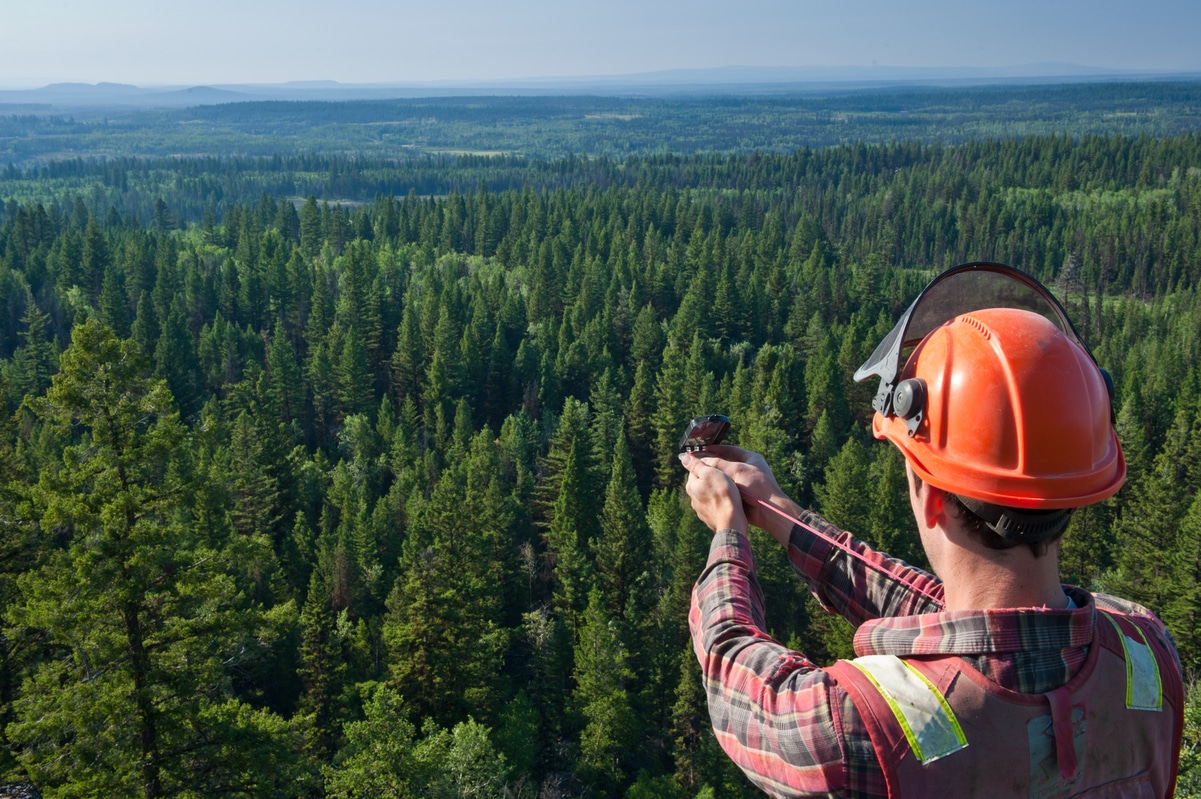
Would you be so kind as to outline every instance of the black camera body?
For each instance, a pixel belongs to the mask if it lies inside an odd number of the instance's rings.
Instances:
[[[680,453],[703,451],[707,446],[718,444],[723,440],[730,426],[730,420],[725,416],[716,414],[693,418],[684,433],[679,445]]]

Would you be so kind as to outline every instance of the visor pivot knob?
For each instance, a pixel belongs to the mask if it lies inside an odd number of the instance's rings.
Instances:
[[[897,416],[907,421],[908,435],[912,438],[921,422],[926,402],[926,385],[924,380],[920,378],[910,378],[900,382],[894,393],[893,400],[893,409]]]

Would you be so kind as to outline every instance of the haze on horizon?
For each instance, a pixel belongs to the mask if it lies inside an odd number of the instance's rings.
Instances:
[[[918,0],[904,5],[884,0],[749,0],[738,7],[714,0],[662,0],[650,3],[614,0],[601,7],[544,0],[412,2],[408,0],[361,0],[343,7],[315,0],[215,0],[185,5],[161,0],[2,0],[4,24],[0,28],[0,88],[30,88],[63,81],[129,83],[139,85],[189,85],[331,80],[347,83],[468,81],[620,75],[667,70],[732,66],[787,66],[998,67],[1065,62],[1117,71],[1200,71],[1201,4],[1193,0],[1157,0],[1151,4],[1106,0],[1015,0],[999,3]]]

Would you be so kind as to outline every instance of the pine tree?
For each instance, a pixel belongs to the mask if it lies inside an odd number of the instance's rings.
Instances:
[[[863,486],[867,485],[869,463],[863,445],[857,437],[852,436],[845,443],[837,455],[829,461],[825,471],[825,482],[816,488],[821,515],[842,529],[852,531],[861,536],[871,527],[868,516],[868,507],[861,494]]]
[[[348,799],[370,796],[382,799],[404,799],[414,795],[420,781],[416,774],[413,749],[417,731],[408,720],[404,700],[395,690],[383,685],[377,687],[364,706],[365,719],[346,724],[344,728],[346,743],[338,762],[324,769],[326,796]]]
[[[148,356],[153,356],[161,331],[159,321],[150,292],[144,291],[139,295],[134,322],[131,328],[131,337],[139,346],[142,352]]]
[[[51,271],[57,275],[56,288],[61,294],[65,294],[74,286],[86,286],[86,280],[82,259],[82,241],[78,231],[72,228],[66,231],[57,240],[49,258]]]
[[[200,368],[192,335],[188,328],[180,303],[177,299],[172,305],[156,346],[154,354],[156,373],[164,379],[180,410],[181,416],[185,419],[189,418],[201,408]]]
[[[700,667],[695,655],[689,650],[679,651],[674,663],[678,676],[671,713],[672,750],[675,762],[675,780],[692,796],[705,796],[705,786],[721,785],[730,770],[730,760],[719,747],[715,736],[709,733],[709,719]]]
[[[280,533],[278,528],[285,516],[279,482],[266,463],[263,431],[257,428],[248,413],[242,411],[234,422],[230,444],[230,462],[224,465],[230,469],[227,473],[232,504],[230,515],[234,529],[244,535],[265,535],[270,541]]]
[[[625,779],[623,765],[631,751],[630,743],[638,738],[637,722],[624,683],[629,675],[626,663],[628,655],[621,643],[615,624],[604,610],[604,601],[598,590],[590,593],[575,651],[575,675],[576,687],[571,698],[585,721],[580,736],[579,768],[585,775],[607,787],[614,788]]]
[[[25,312],[21,320],[25,328],[21,335],[23,343],[14,353],[11,363],[3,373],[7,381],[7,392],[10,406],[16,407],[25,396],[33,397],[40,396],[50,385],[53,374],[57,371],[58,363],[57,347],[51,338],[49,329],[50,317],[44,313],[28,298]]]
[[[656,460],[653,456],[656,440],[653,424],[654,398],[654,371],[644,362],[639,362],[635,372],[633,385],[625,404],[625,415],[632,459],[637,476],[637,484],[644,487],[650,485]]]
[[[320,249],[322,236],[322,225],[321,212],[314,196],[310,195],[306,200],[299,213],[299,240],[301,249],[311,258],[315,256]]]
[[[40,630],[48,647],[14,709],[17,719],[8,729],[23,765],[39,785],[84,794],[163,796],[193,783],[199,770],[210,783],[220,783],[245,761],[222,763],[230,736],[245,735],[264,743],[259,756],[269,760],[290,743],[282,737],[270,746],[257,732],[275,724],[270,716],[242,709],[232,696],[226,669],[239,663],[255,634],[256,615],[243,605],[233,575],[238,570],[219,531],[191,527],[188,502],[203,491],[187,462],[184,434],[165,384],[145,377],[146,365],[133,342],[117,340],[110,330],[94,320],[77,327],[50,389],[36,411],[45,423],[82,436],[65,447],[58,468],[44,471],[31,497],[41,529],[63,531],[67,545],[20,578],[23,600],[12,612],[17,624]]]
[[[499,664],[509,636],[501,625],[505,590],[498,591],[495,559],[501,530],[476,527],[474,518],[463,510],[467,501],[463,477],[456,468],[444,470],[424,508],[409,508],[410,529],[402,550],[400,574],[388,599],[383,634],[389,653],[393,683],[404,688],[408,699],[420,716],[430,716],[442,723],[452,723],[470,714],[486,717],[496,712],[503,685]]]
[[[629,362],[636,367],[641,367],[644,363],[653,372],[658,370],[664,347],[666,343],[661,326],[652,307],[648,304],[639,310],[633,328]]]
[[[366,351],[361,337],[355,327],[350,327],[345,335],[337,366],[338,392],[343,416],[374,412],[376,405],[373,389],[373,380]]]
[[[916,566],[924,566],[926,560],[916,528],[912,510],[908,501],[908,485],[903,457],[895,447],[877,445],[875,458],[868,467],[866,485],[859,487],[864,496],[869,496],[867,520],[868,527],[864,528],[863,538],[874,547],[894,557]]]
[[[319,760],[328,760],[334,749],[337,732],[337,723],[345,711],[342,705],[346,667],[343,657],[342,646],[328,589],[322,580],[314,572],[301,616],[300,664],[298,670],[303,688],[299,711],[308,718],[314,733],[307,745],[308,752]]]
[[[648,643],[640,633],[649,630],[652,580],[650,571],[652,551],[650,530],[646,522],[646,515],[634,483],[634,475],[624,432],[618,435],[601,517],[601,533],[592,548],[595,556],[597,581],[607,611],[612,618],[622,620],[623,640],[636,652],[642,651],[642,644]]]
[[[99,318],[122,339],[129,336],[130,324],[125,274],[123,268],[115,261],[110,261],[105,267],[99,301]]]
[[[1201,645],[1196,636],[1197,625],[1201,618],[1201,491],[1197,491],[1193,496],[1187,511],[1181,521],[1175,549],[1172,553],[1173,565],[1172,595],[1163,606],[1162,615],[1177,642],[1182,665],[1186,673],[1192,673],[1201,663]]]
[[[591,484],[584,456],[586,444],[581,436],[572,440],[567,459],[558,481],[559,485],[549,527],[545,534],[548,550],[552,553],[554,565],[554,605],[560,616],[573,631],[578,629],[593,583],[593,566],[588,554],[590,522],[596,515],[590,511],[594,489]]]
[[[305,417],[304,389],[301,370],[292,346],[280,325],[271,339],[267,357],[268,378],[270,383],[269,395],[281,421],[287,424],[299,426]]]
[[[1162,450],[1155,456],[1150,469],[1143,473],[1128,491],[1115,531],[1119,541],[1117,563],[1119,571],[1117,591],[1123,596],[1154,608],[1163,608],[1174,593],[1173,586],[1176,576],[1172,553],[1178,549],[1177,537],[1181,522],[1188,508],[1185,490],[1187,465],[1184,461],[1192,408],[1182,407],[1176,414],[1169,430]]]
[[[684,360],[681,348],[672,340],[665,348],[662,359],[662,367],[655,386],[655,410],[651,420],[655,433],[655,483],[657,487],[666,487],[677,484],[681,479],[682,470],[676,456],[676,451],[682,431],[688,420],[688,410],[686,405]]]
[[[95,297],[99,291],[106,271],[112,260],[107,241],[95,217],[90,215],[84,232],[80,268],[83,281],[82,286],[87,292],[89,297]]]
[[[321,341],[314,346],[305,369],[305,376],[310,387],[313,412],[313,437],[317,446],[328,447],[335,441],[338,418],[337,378],[327,342]]]

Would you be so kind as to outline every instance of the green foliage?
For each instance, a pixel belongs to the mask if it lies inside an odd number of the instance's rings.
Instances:
[[[601,592],[592,590],[575,652],[575,671],[576,689],[572,698],[585,722],[580,737],[579,767],[582,773],[604,786],[614,786],[623,779],[623,762],[633,754],[627,744],[636,737],[637,723],[624,682],[629,675],[626,663],[629,654],[620,643],[616,625],[605,612]]]
[[[327,796],[351,799],[378,797],[385,799],[399,799],[415,795],[417,786],[412,785],[415,768],[413,752],[415,729],[406,718],[406,711],[399,693],[381,685],[364,705],[365,720],[347,723],[344,732],[346,742],[335,764],[324,769]]]
[[[782,153],[536,160],[466,156],[394,161],[329,156],[55,162],[0,174],[0,191],[26,192],[0,208],[0,548],[0,779],[32,777],[47,795],[320,795],[394,795],[740,795],[746,785],[711,737],[686,624],[691,589],[711,539],[689,508],[674,448],[688,416],[728,412],[734,442],[765,453],[788,493],[892,554],[921,563],[900,456],[867,438],[872,387],[848,378],[934,270],[968,257],[1007,260],[1052,284],[1100,361],[1113,372],[1130,485],[1111,501],[1075,513],[1062,556],[1068,578],[1147,601],[1167,620],[1190,672],[1199,662],[1201,395],[1201,140],[1193,133],[1169,137],[1039,135],[953,144],[852,144]],[[850,652],[849,629],[819,611],[770,537],[752,533],[771,631],[821,662]],[[1063,95],[1133,102],[1122,88],[1092,87]],[[438,106],[487,117],[510,100]],[[1013,95],[1000,90],[977,98],[1008,108]],[[767,102],[732,103],[732,119]],[[633,107],[601,98],[574,107]],[[362,205],[327,203],[318,197],[358,197]],[[825,101],[843,113],[861,98]],[[801,113],[784,100],[771,113]]]
[[[1201,796],[1201,693],[1198,689],[1198,685],[1195,681],[1187,686],[1180,764],[1175,796],[1181,799],[1194,799]]]
[[[414,727],[406,718],[406,708],[400,695],[385,686],[378,686],[364,706],[365,720],[347,723],[344,732],[347,741],[336,762],[324,769],[326,796],[348,799],[430,797],[438,799],[496,799],[514,795],[509,782],[509,769],[503,755],[496,751],[487,728],[470,719],[448,731],[428,723],[422,730],[422,738],[418,739]]]
[[[272,734],[283,722],[271,714],[243,708],[232,695],[229,669],[247,658],[262,621],[240,595],[236,578],[241,568],[226,530],[203,528],[188,503],[203,490],[182,446],[185,436],[164,383],[147,378],[145,362],[132,342],[122,342],[96,320],[77,326],[48,392],[35,406],[41,421],[78,435],[42,473],[29,495],[29,508],[43,531],[59,530],[66,545],[48,552],[39,567],[20,576],[21,598],[9,612],[18,628],[42,630],[45,652],[28,676],[8,732],[23,766],[40,785],[59,786],[64,795],[174,793],[197,778],[218,786],[252,785],[271,776],[256,775],[252,760],[225,757],[226,749],[260,749],[260,758],[288,764],[288,736]]]

